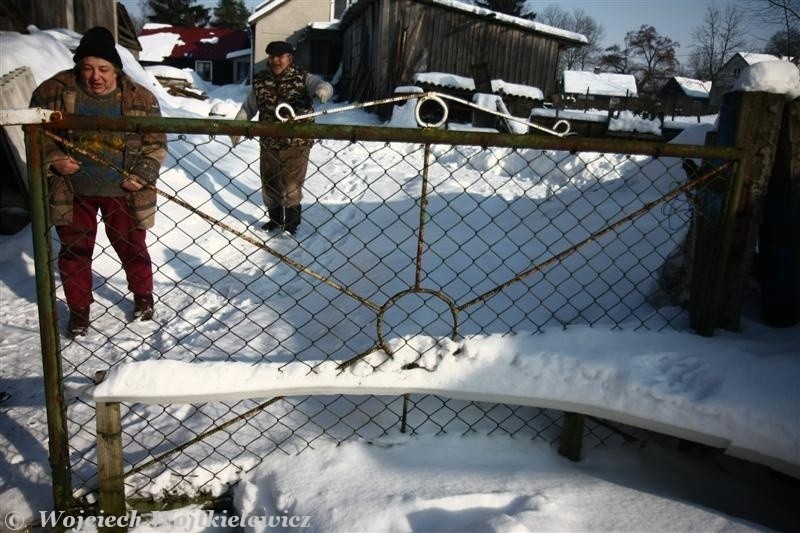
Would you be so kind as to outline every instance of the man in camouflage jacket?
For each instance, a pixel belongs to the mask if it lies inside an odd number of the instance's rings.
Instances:
[[[261,122],[280,122],[275,111],[282,102],[290,105],[296,116],[312,112],[312,96],[316,96],[324,103],[333,95],[333,87],[319,77],[310,73],[294,63],[294,50],[290,44],[282,41],[270,42],[266,49],[269,68],[254,77],[251,90],[236,117],[237,120],[251,120],[257,113]],[[285,138],[260,138],[260,173],[262,185],[262,196],[270,219],[261,228],[269,231],[281,229],[295,235],[301,220],[301,209],[302,191],[313,139]],[[238,143],[239,138],[235,137],[231,139],[234,146]]]

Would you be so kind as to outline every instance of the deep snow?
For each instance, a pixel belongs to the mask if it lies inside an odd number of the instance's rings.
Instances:
[[[682,453],[652,440],[641,446],[618,444],[584,451],[583,461],[572,464],[542,442],[483,434],[406,436],[392,430],[389,436],[338,445],[322,441],[296,455],[270,454],[234,488],[234,504],[247,516],[308,516],[314,531],[362,531],[751,530],[768,525],[782,530],[800,521],[794,505],[800,492],[796,482],[703,448]],[[130,397],[144,384],[138,400],[178,399],[184,389],[196,394],[269,396],[281,387],[304,395],[303,387],[337,387],[395,395],[403,388],[426,387],[449,394],[491,399],[514,396],[519,403],[561,407],[569,400],[596,408],[599,415],[617,413],[692,432],[714,444],[790,469],[800,466],[800,394],[794,382],[800,373],[800,326],[778,330],[763,326],[750,314],[740,333],[720,332],[709,340],[688,332],[616,331],[610,327],[546,327],[542,333],[509,337],[472,335],[456,348],[451,341],[413,335],[398,345],[397,359],[380,366],[357,364],[339,377],[320,364],[315,375],[305,376],[283,363],[280,378],[267,362],[238,375],[238,363],[207,362],[182,367],[176,383],[173,362],[148,361],[113,374],[100,392]],[[0,323],[2,327],[0,384],[13,395],[0,409],[2,460],[0,464],[0,512],[6,521],[16,513],[27,520],[50,508],[49,474],[30,228],[16,235],[0,237]],[[39,82],[57,70],[71,66],[71,54],[65,46],[80,36],[63,31],[0,35],[2,72],[28,64]],[[158,93],[167,116],[205,117],[212,111],[231,117],[244,97],[245,87],[201,87],[211,98],[204,102],[169,96],[122,50],[126,71]],[[748,77],[747,90],[796,90],[798,73],[780,66],[780,74],[762,66],[758,76]],[[159,530],[188,531],[190,515],[197,519],[192,531],[201,531],[199,510],[189,507],[171,514],[173,525]],[[363,191],[359,201],[370,195],[387,198],[393,192],[352,179],[337,185]],[[308,196],[320,202],[348,202],[344,197],[325,197],[326,184],[309,182]],[[153,258],[169,267],[171,236],[162,235]],[[356,112],[326,120],[376,124],[374,116]],[[480,192],[502,194],[512,200],[521,194],[512,182]],[[241,474],[234,468],[211,486],[220,493]],[[236,152],[249,161],[258,153],[254,141],[247,141]],[[191,180],[172,166],[163,178],[173,184]],[[418,358],[427,370],[399,371],[402,362]],[[679,139],[695,143],[710,126],[703,125]],[[91,387],[78,382],[67,393],[91,397]],[[257,195],[250,195],[254,205],[242,208],[248,216],[258,217]],[[152,481],[152,494],[171,483],[167,476]],[[135,382],[125,382],[124,371],[141,371]],[[207,244],[225,254],[225,239]],[[376,365],[386,359],[378,351],[367,360]],[[174,206],[160,205],[167,218],[177,212]],[[206,234],[205,222],[185,230]],[[254,189],[258,179],[248,175],[243,182]],[[230,169],[223,160],[215,170],[223,174]],[[344,169],[331,169],[335,175],[348,176]],[[99,262],[97,270],[114,269]],[[253,391],[242,390],[252,381]]]

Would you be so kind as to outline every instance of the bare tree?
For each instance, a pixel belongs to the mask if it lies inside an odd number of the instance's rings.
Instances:
[[[676,74],[679,66],[675,50],[680,44],[665,36],[661,36],[653,26],[642,25],[638,31],[627,33],[626,40],[631,56],[642,60],[637,65],[636,69],[640,90],[644,92],[655,92],[664,80]]]
[[[604,37],[605,32],[602,26],[582,9],[576,9],[571,13],[563,10],[559,6],[551,4],[537,14],[537,20],[549,25],[577,33],[585,36],[588,42],[586,46],[570,48],[564,51],[559,58],[559,71],[577,69],[584,70],[588,67],[593,66],[598,60],[602,50],[600,44]]]
[[[624,49],[617,45],[613,45],[605,49],[598,62],[598,67],[600,71],[621,74],[628,74],[632,73],[632,68],[630,58],[630,50],[626,45]]]
[[[770,37],[763,51],[766,53],[778,56],[784,56],[797,59],[800,54],[800,25],[798,29],[790,28],[788,32],[784,30],[777,32]]]
[[[735,4],[727,4],[724,11],[714,4],[710,4],[707,8],[702,25],[694,28],[691,34],[693,41],[693,50],[689,61],[695,77],[701,79],[715,81],[719,72],[723,66],[736,52],[745,50],[748,43],[746,38],[747,22],[744,10]]]
[[[753,19],[776,29],[779,28],[784,40],[781,44],[782,50],[777,54],[791,57],[796,64],[800,64],[800,58],[797,51],[800,47],[800,8],[800,0],[748,0],[749,13]],[[769,42],[770,49],[775,43]],[[770,41],[775,38],[774,32]]]
[[[800,0],[766,0],[770,7],[770,11],[774,12],[784,26],[786,40],[784,55],[792,58],[794,63],[800,65],[800,58],[797,53],[800,46],[800,19]]]

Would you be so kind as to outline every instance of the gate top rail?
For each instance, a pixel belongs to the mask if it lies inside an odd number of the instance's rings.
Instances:
[[[266,123],[246,121],[190,118],[126,117],[95,117],[65,114],[52,114],[48,122],[41,122],[36,125],[48,129],[58,129],[128,131],[180,134],[197,134],[256,137],[293,138],[341,140],[352,142],[363,141],[420,143],[427,144],[449,144],[526,149],[539,149],[578,152],[621,153],[646,156],[715,159],[728,161],[739,159],[740,150],[735,147],[676,144],[652,141],[588,138],[576,136],[558,137],[550,135],[497,133],[482,131],[457,131],[433,128],[405,128],[335,124],[279,123]],[[25,127],[36,127],[32,124]]]

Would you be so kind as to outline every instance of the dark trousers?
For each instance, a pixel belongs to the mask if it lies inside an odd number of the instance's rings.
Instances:
[[[118,256],[126,276],[129,290],[136,296],[152,294],[153,288],[152,265],[146,243],[146,230],[136,228],[135,224],[124,197],[105,197],[75,196],[73,220],[70,225],[56,226],[61,245],[58,257],[58,265],[67,302],[71,309],[87,309],[94,300],[92,292],[92,259],[98,226],[97,213],[101,213],[107,237]]]
[[[307,169],[311,146],[292,146],[278,150],[270,148],[262,147],[260,165],[262,188],[262,196],[266,208],[293,207],[301,204],[303,186]]]

